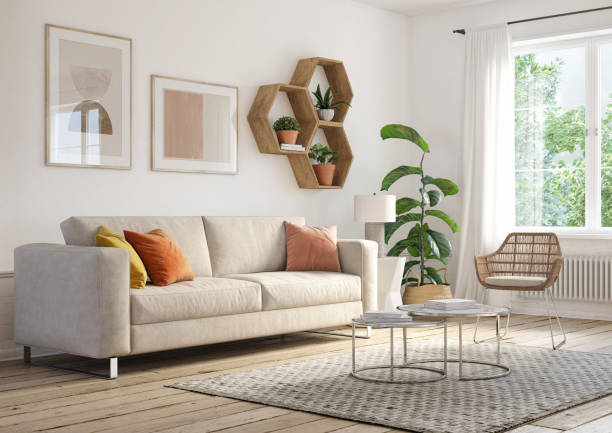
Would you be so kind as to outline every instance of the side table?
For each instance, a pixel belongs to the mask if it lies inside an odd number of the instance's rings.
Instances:
[[[401,292],[401,284],[403,276],[406,257],[378,257],[378,309],[388,311],[395,310],[398,306],[402,305]]]
[[[499,378],[509,375],[511,370],[507,365],[501,364],[501,347],[500,324],[500,317],[508,315],[510,311],[506,308],[487,305],[480,305],[476,308],[471,310],[461,310],[447,311],[430,309],[426,309],[423,304],[413,304],[398,306],[398,310],[409,312],[410,315],[423,318],[427,320],[444,320],[445,323],[452,320],[458,322],[458,359],[452,359],[444,358],[444,363],[458,363],[458,380],[462,381],[485,380]],[[496,317],[496,362],[491,362],[480,360],[468,359],[464,359],[463,354],[463,321],[467,318],[478,318],[481,317]],[[497,374],[474,376],[465,376],[463,373],[463,364],[474,364],[497,368],[501,372]],[[431,359],[423,362],[440,362],[443,360],[437,359]],[[446,345],[446,332],[445,334],[445,347]]]
[[[447,378],[447,324],[445,320],[417,321],[395,321],[391,320],[386,322],[368,321],[356,317],[352,322],[352,366],[351,375],[358,379],[373,382],[412,384],[427,383],[441,380]],[[407,356],[407,341],[406,328],[413,328],[438,327],[443,325],[444,329],[443,369],[420,365],[429,360],[408,362]],[[369,365],[360,367],[357,367],[356,358],[355,330],[356,326],[364,326],[381,329],[390,329],[389,342],[389,346],[390,356],[388,364]],[[408,369],[424,371],[438,374],[435,378],[415,379],[407,379],[397,378],[395,373],[399,369]],[[394,328],[402,328],[403,334],[403,363],[397,364],[394,359]],[[388,379],[373,377],[365,373],[372,370],[384,370],[388,371]]]

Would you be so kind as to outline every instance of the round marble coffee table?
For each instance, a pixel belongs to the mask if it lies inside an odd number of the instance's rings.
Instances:
[[[352,368],[351,375],[359,379],[373,382],[392,383],[413,384],[433,382],[441,380],[447,377],[447,346],[446,341],[447,329],[447,325],[446,321],[442,319],[406,321],[395,321],[391,320],[383,323],[379,321],[365,321],[360,318],[356,318],[352,320]],[[407,363],[407,351],[406,328],[439,327],[444,326],[444,346],[442,362],[445,364],[443,369],[419,365],[421,361]],[[390,343],[390,357],[389,364],[370,365],[357,368],[356,361],[355,328],[364,326],[375,328],[384,328],[390,330],[389,345]],[[397,369],[411,369],[431,372],[439,375],[429,379],[414,379],[412,380],[397,378],[395,373]],[[403,334],[403,364],[397,364],[394,361],[394,328],[402,328]],[[364,372],[372,370],[381,370],[379,369],[389,370],[389,379],[383,379],[369,376]]]
[[[504,307],[498,307],[487,305],[481,305],[476,309],[451,311],[447,311],[432,309],[426,309],[423,304],[412,304],[397,307],[399,310],[408,312],[412,316],[425,318],[433,320],[444,320],[446,330],[446,323],[451,320],[458,322],[458,359],[447,359],[446,355],[443,359],[431,359],[423,361],[419,361],[419,364],[437,362],[444,362],[445,368],[447,363],[458,363],[458,380],[466,381],[471,380],[485,380],[503,377],[509,375],[511,370],[508,366],[501,364],[501,348],[500,325],[500,317],[509,315],[509,309]],[[467,318],[477,318],[479,317],[496,317],[496,340],[497,344],[496,359],[496,363],[477,360],[467,360],[463,358],[463,320]],[[463,364],[475,364],[484,365],[500,369],[500,373],[491,375],[469,376],[463,376]],[[447,342],[446,331],[445,333],[444,342],[446,348]]]

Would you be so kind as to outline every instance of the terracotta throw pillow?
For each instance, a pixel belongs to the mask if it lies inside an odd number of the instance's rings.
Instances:
[[[144,264],[153,284],[157,286],[166,286],[175,282],[193,280],[194,276],[193,272],[183,253],[176,243],[164,232],[160,229],[156,229],[146,234],[124,230],[125,239],[134,247]]]
[[[287,249],[287,271],[326,271],[341,272],[337,248],[337,234],[336,226],[324,227],[301,226],[285,221],[285,225]]]

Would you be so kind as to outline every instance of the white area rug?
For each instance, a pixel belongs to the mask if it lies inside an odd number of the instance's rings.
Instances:
[[[450,378],[437,382],[417,385],[375,383],[359,380],[350,376],[351,353],[296,362],[169,385],[175,388],[264,404],[425,433],[482,433],[499,432],[605,395],[612,394],[612,355],[537,348],[507,344],[502,346],[502,362],[512,368],[511,375],[499,379],[479,381],[456,381],[457,364],[449,364]],[[439,340],[427,340],[408,344],[408,359],[413,360],[441,357],[442,344]],[[367,364],[386,364],[389,360],[388,346],[357,349],[357,367]],[[464,358],[495,361],[495,346],[491,344],[464,345]],[[464,374],[499,372],[486,366],[464,365]],[[404,370],[395,377],[416,378],[434,377],[433,373]],[[401,344],[397,344],[395,362],[402,362]],[[449,358],[456,357],[456,345],[449,343]],[[372,373],[386,378],[389,372],[380,370]]]

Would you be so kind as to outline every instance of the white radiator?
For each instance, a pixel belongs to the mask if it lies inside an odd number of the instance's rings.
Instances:
[[[557,281],[552,288],[553,297],[557,299],[566,300],[574,300],[596,302],[612,302],[612,255],[581,255],[571,256],[564,256],[564,263]],[[543,292],[526,292],[526,296],[543,298]]]

